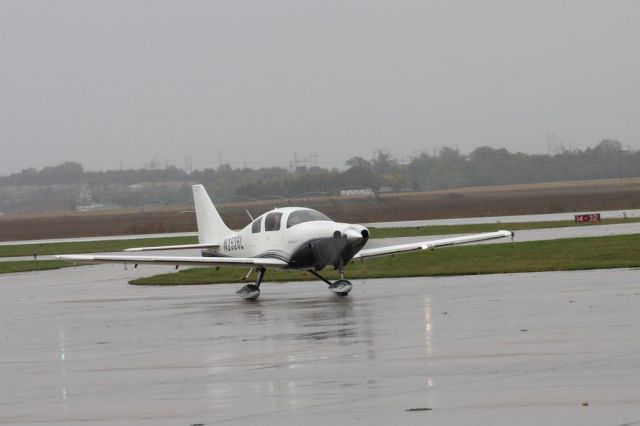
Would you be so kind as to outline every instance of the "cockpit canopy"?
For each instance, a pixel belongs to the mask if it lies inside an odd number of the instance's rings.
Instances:
[[[317,221],[331,221],[328,217],[321,213],[315,210],[309,209],[301,209],[299,210],[295,210],[290,213],[287,220],[287,228],[292,227],[301,223]]]
[[[286,216],[286,228],[290,228],[301,223],[319,221],[331,221],[331,219],[316,210],[308,209],[297,209],[293,210],[289,210],[288,214],[282,211],[271,211],[257,218],[249,225],[252,233],[258,233],[262,231],[270,232],[271,231],[279,231],[284,224],[282,216]],[[264,229],[262,225],[264,222]]]

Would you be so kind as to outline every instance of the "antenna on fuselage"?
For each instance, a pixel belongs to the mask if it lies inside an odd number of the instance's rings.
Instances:
[[[250,217],[251,221],[255,220],[254,219],[248,209],[245,210],[249,217]]]

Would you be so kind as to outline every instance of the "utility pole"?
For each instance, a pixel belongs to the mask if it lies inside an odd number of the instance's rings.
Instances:
[[[184,158],[185,164],[185,170],[187,174],[191,174],[192,168],[192,158],[190,155],[186,155]]]
[[[545,137],[546,137],[547,145],[547,151],[548,155],[553,155],[557,154],[557,137],[556,133],[547,133]]]

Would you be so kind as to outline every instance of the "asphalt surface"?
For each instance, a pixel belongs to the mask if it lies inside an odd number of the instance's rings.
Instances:
[[[0,275],[0,424],[192,425],[197,424],[323,425],[332,424],[538,425],[542,424],[613,425],[640,424],[640,270],[612,270],[432,278],[356,280],[349,298],[334,297],[321,282],[265,284],[260,301],[248,304],[232,294],[240,285],[190,286],[162,288],[128,286],[126,281],[154,269],[135,270],[109,265],[97,265],[65,270]]]

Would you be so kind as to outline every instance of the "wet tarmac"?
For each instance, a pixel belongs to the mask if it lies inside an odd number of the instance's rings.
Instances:
[[[148,274],[156,267],[124,271],[121,266],[99,265],[66,270],[0,275],[0,424],[191,425],[195,424],[324,425],[328,424],[401,425],[577,424],[616,425],[640,423],[640,270],[612,270],[432,278],[354,280],[354,292],[347,298],[334,297],[320,282],[265,284],[258,303],[246,303],[233,295],[238,285],[192,286],[160,288],[128,286],[126,280]]]

